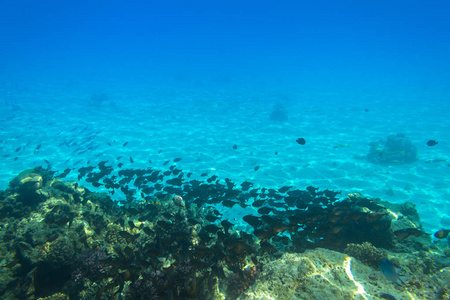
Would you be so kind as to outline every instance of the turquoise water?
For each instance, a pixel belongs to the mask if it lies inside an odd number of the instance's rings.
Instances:
[[[325,189],[342,190],[342,198],[352,191],[396,203],[410,201],[416,204],[427,232],[450,226],[449,134],[450,90],[450,22],[448,16],[450,5],[443,1],[409,1],[383,2],[283,1],[275,3],[267,1],[188,2],[176,1],[136,1],[132,3],[118,1],[44,2],[0,3],[0,105],[0,189],[6,188],[10,180],[22,170],[40,165],[61,171],[67,168],[75,169],[67,178],[77,180],[76,169],[106,160],[117,169],[119,162],[128,168],[163,168],[166,161],[181,158],[176,166],[199,177],[202,172],[240,182],[248,180],[261,187],[278,188],[287,185],[303,189],[310,184]],[[395,165],[377,165],[365,159],[372,143],[398,133],[404,133],[418,149],[418,159],[414,163]],[[286,118],[270,118],[275,107],[281,107]],[[431,147],[426,144],[430,138],[440,143]],[[305,146],[295,142],[300,136],[306,139]]]

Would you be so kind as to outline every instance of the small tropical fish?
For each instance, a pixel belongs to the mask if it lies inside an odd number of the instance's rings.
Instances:
[[[222,229],[220,227],[213,224],[209,224],[211,225],[208,225],[204,227],[207,232],[213,234],[215,234],[218,230]]]
[[[439,239],[443,239],[447,238],[450,232],[450,230],[442,229],[438,231],[434,234],[435,237]]]
[[[298,138],[296,141],[297,143],[301,145],[305,145],[306,141],[304,138]]]
[[[233,226],[235,225],[233,224],[227,220],[225,220],[221,222],[221,225],[226,229],[224,230],[228,231],[228,229]]]
[[[415,228],[408,228],[406,229],[398,230],[394,232],[394,235],[398,237],[399,238],[403,239],[407,238],[412,235],[412,236],[417,237],[423,235],[424,235],[428,234]]]
[[[393,296],[389,294],[383,293],[385,294],[380,294],[379,297],[383,299],[391,300],[395,300],[397,299]]]
[[[258,213],[263,214],[269,214],[273,209],[269,207],[263,207],[259,209],[258,208]]]
[[[405,285],[405,284],[401,279],[393,263],[388,259],[382,259],[379,264],[379,266],[385,277],[400,286]]]
[[[260,207],[267,201],[265,200],[256,200],[258,201],[254,201],[252,204],[252,206],[256,207]]]
[[[438,142],[434,140],[429,140],[427,143],[428,146],[434,146],[438,144]]]

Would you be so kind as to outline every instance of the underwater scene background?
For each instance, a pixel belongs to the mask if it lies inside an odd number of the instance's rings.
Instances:
[[[292,295],[271,294],[263,285],[270,281],[271,263],[304,260],[290,257],[311,250],[309,260],[329,259],[345,273],[350,264],[343,252],[363,262],[360,274],[385,273],[378,261],[389,256],[409,276],[409,286],[390,276],[367,279],[366,292],[371,281],[386,281],[385,289],[355,294],[353,281],[341,291],[343,299],[353,293],[356,297],[399,299],[408,292],[418,299],[447,299],[448,283],[438,276],[448,276],[448,230],[450,226],[450,120],[450,4],[444,1],[322,1],[55,1],[0,2],[0,173],[2,236],[2,275],[0,294],[13,298],[32,299],[45,297],[151,299],[294,299]],[[314,292],[333,290],[325,285],[296,293],[298,299],[328,299]],[[416,283],[436,279],[434,292]],[[67,247],[66,256],[56,258],[51,250]],[[423,270],[407,269],[414,264],[423,264]],[[371,255],[356,254],[361,247]]]

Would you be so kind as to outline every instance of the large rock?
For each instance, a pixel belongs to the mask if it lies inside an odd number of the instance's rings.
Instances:
[[[360,299],[379,299],[390,295],[398,299],[439,299],[440,294],[445,290],[444,283],[450,280],[450,275],[443,271],[434,277],[423,275],[419,280],[429,283],[418,286],[413,283],[407,288],[399,286],[385,278],[381,271],[367,266],[355,259],[338,252],[324,249],[308,250],[301,254],[285,254],[279,259],[264,265],[263,270],[253,286],[252,286],[237,299],[250,299],[254,300],[271,299],[301,299],[316,300],[331,299],[335,300]]]

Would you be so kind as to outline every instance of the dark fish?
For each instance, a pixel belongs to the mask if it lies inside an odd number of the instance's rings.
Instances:
[[[92,182],[92,184],[94,187],[98,187],[102,186],[102,184],[98,182]]]
[[[164,166],[168,164],[170,161],[171,160],[168,160],[163,163]]]
[[[286,193],[290,188],[291,187],[285,186],[277,190],[281,193]]]
[[[438,142],[434,140],[429,140],[427,143],[428,146],[434,146],[438,144]]]
[[[167,180],[167,184],[178,186],[181,186],[183,181],[181,180],[183,179],[176,177],[178,178],[173,178],[169,180]]]
[[[225,200],[221,203],[226,207],[231,208],[235,205],[239,203],[237,202],[236,202],[229,200]]]
[[[323,191],[325,196],[332,199],[335,199],[336,196],[342,192],[340,191],[332,191],[327,189]]]
[[[242,190],[244,191],[248,191],[249,188],[253,186],[253,183],[246,181],[245,181],[241,183]]]
[[[257,227],[261,222],[260,218],[259,218],[251,215],[247,215],[243,217],[243,220],[249,224],[254,227]]]
[[[214,222],[218,219],[220,219],[220,217],[217,217],[212,215],[208,215],[205,217],[207,221],[212,222]]]
[[[450,230],[442,229],[438,231],[434,234],[435,237],[439,239],[443,239],[447,238],[448,234],[449,236]]]
[[[167,219],[171,219],[173,216],[174,215],[170,212],[164,212],[162,215]]]
[[[161,220],[157,222],[157,225],[164,229],[167,229],[172,227],[172,223],[167,221],[165,221]]]
[[[119,234],[120,236],[128,241],[132,241],[136,240],[139,236],[139,234],[133,235],[129,233],[126,231],[120,231]]]
[[[227,230],[233,226],[235,225],[233,224],[227,220],[225,220],[221,222],[221,224],[225,229],[225,231],[229,231]]]
[[[272,210],[272,208],[268,207],[263,207],[259,209],[258,208],[258,213],[265,215],[270,213]]]
[[[306,141],[304,138],[298,138],[296,141],[297,143],[301,145],[305,145]]]
[[[257,229],[254,231],[254,235],[258,237],[260,239],[268,239],[272,237],[273,233],[273,231],[265,229]]]
[[[415,228],[408,228],[406,229],[398,230],[394,232],[394,235],[398,237],[399,238],[403,239],[407,238],[412,235],[412,236],[417,237],[423,235],[424,235],[428,234]]]
[[[214,175],[209,178],[207,180],[208,183],[211,183],[217,179],[219,177],[216,175]]]
[[[143,230],[147,235],[154,235],[155,232],[153,231],[148,227],[144,227]]]
[[[174,162],[178,162],[182,160],[182,158],[176,158],[175,157]]]
[[[68,168],[64,170],[63,173],[58,176],[60,178],[65,178],[71,170],[71,169]]]
[[[197,219],[189,218],[188,221],[190,224],[194,226],[198,224],[200,224],[202,223],[196,220]]]
[[[130,155],[130,162],[133,163],[134,163],[134,161],[132,157]]]
[[[15,152],[19,152],[20,151],[22,147],[17,147],[19,148],[16,148]]]
[[[277,249],[273,245],[266,241],[262,241],[260,244],[261,248],[264,252],[272,253],[277,252]]]
[[[379,266],[385,277],[400,286],[404,285],[404,283],[401,279],[393,263],[388,259],[382,259],[379,264]]]
[[[123,147],[127,146],[129,142],[125,142],[123,145]]]
[[[235,143],[235,146],[234,144],[232,148],[235,150],[237,149],[237,145]]]
[[[255,172],[259,170],[260,166],[256,166],[254,169]]]
[[[389,294],[383,293],[384,294],[381,294],[377,297],[384,299],[391,300],[395,300],[397,299],[393,296]]]
[[[245,242],[240,239],[234,238],[227,238],[229,239],[224,240],[224,246],[228,248],[233,250],[236,253],[241,253],[251,249],[252,248],[245,243]]]
[[[276,155],[278,155],[278,152],[273,153]]]
[[[376,221],[377,221],[387,214],[380,212],[371,212],[366,214],[365,215],[365,220],[369,223]]]
[[[252,204],[252,206],[256,207],[260,207],[267,201],[265,200],[256,200],[258,201],[254,201]]]
[[[216,225],[212,224],[205,226],[205,230],[209,233],[214,234],[219,230],[222,229]]]

